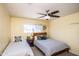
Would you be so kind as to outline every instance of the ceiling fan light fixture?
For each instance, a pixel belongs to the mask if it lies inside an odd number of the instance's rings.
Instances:
[[[50,19],[50,16],[45,16],[45,19]]]

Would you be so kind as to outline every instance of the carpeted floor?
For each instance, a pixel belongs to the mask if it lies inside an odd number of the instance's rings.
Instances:
[[[44,56],[44,54],[35,47],[31,47],[35,56]],[[56,56],[76,56],[76,55],[69,52],[70,53],[67,52],[65,52]]]

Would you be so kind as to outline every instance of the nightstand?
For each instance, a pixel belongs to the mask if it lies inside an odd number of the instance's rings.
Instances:
[[[27,40],[28,44],[32,47],[34,46],[33,41],[34,40],[28,39]]]

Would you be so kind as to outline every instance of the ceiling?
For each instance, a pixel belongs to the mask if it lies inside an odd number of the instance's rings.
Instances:
[[[49,9],[51,11],[59,10],[61,12],[56,15],[58,15],[62,17],[63,16],[65,16],[79,11],[79,4],[77,3],[6,3],[5,6],[7,7],[8,11],[11,16],[21,17],[28,18],[33,18],[38,19],[38,17],[42,16],[36,13],[45,13],[45,11]]]

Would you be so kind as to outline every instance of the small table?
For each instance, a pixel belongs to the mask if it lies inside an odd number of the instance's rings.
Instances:
[[[33,41],[32,39],[27,39],[28,44],[32,47],[34,46]]]

